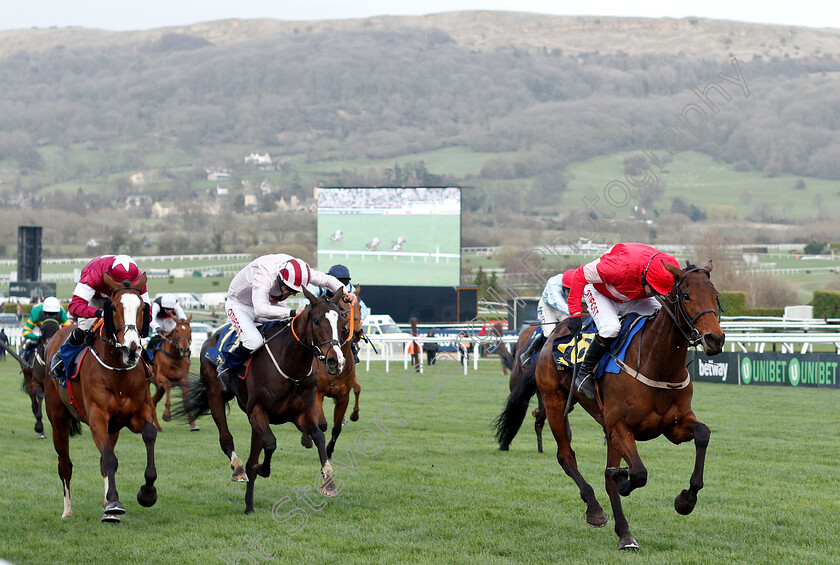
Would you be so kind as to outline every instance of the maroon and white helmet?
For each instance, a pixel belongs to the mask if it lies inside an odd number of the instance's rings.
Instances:
[[[296,292],[300,292],[304,286],[308,285],[311,277],[311,273],[310,268],[306,262],[300,259],[295,258],[288,261],[281,269],[278,277],[281,282]]]
[[[120,282],[127,281],[132,283],[138,280],[141,274],[137,265],[131,257],[123,254],[115,256],[112,265],[108,268],[108,273],[115,281]]]

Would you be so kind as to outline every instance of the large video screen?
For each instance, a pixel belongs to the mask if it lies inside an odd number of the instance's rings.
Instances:
[[[326,273],[331,266],[339,263],[349,267],[353,283],[393,286],[460,286],[461,212],[461,188],[319,188],[317,192],[318,200],[317,232],[318,242],[318,269]]]

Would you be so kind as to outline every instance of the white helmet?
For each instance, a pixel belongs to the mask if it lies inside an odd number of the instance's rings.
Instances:
[[[60,313],[61,309],[60,303],[58,299],[54,296],[50,296],[44,300],[42,308],[43,312],[50,313]]]
[[[174,309],[177,304],[177,300],[174,295],[170,294],[163,294],[161,298],[160,304],[162,308],[170,309]]]

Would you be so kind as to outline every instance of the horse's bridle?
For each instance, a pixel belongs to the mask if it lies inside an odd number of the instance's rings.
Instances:
[[[290,323],[291,332],[298,343],[310,350],[318,361],[322,363],[327,363],[326,355],[322,353],[320,348],[326,345],[332,345],[341,348],[348,340],[352,338],[352,331],[350,337],[342,343],[335,339],[326,340],[316,344],[314,340],[309,343],[303,342],[298,336],[293,325],[299,314],[298,314]],[[339,311],[340,315],[342,315],[348,310],[331,302]]]
[[[171,358],[177,360],[189,357],[191,353],[190,346],[191,348],[191,337],[179,336],[176,340],[170,339],[170,334],[174,333],[174,330],[166,334],[161,334],[161,340],[170,343],[174,348],[178,355],[174,355],[166,351],[162,347],[159,351],[166,356]],[[181,347],[178,342],[181,342],[186,340],[187,344],[186,348]]]
[[[125,330],[133,330],[137,331],[139,336],[140,331],[136,324],[126,324],[118,328],[114,327],[112,336],[106,336],[104,330],[104,324],[102,329],[99,333],[99,337],[106,343],[118,349],[127,349],[127,347],[125,346],[116,339],[119,332]],[[120,293],[126,291],[131,291],[136,292],[141,299],[141,310],[144,304],[140,293],[137,289],[130,287],[123,287],[113,290],[111,297],[111,303],[114,304],[114,298]]]
[[[719,319],[718,311],[720,308],[719,296],[717,299],[718,309],[705,309],[693,317],[690,316],[685,307],[681,286],[687,275],[696,272],[700,272],[705,273],[707,277],[711,275],[705,268],[693,267],[683,272],[678,281],[675,282],[673,293],[674,299],[658,294],[655,295],[656,300],[662,304],[663,308],[673,320],[675,325],[686,339],[690,346],[696,346],[702,341],[702,337],[700,333],[694,325],[698,319],[707,314],[712,313]],[[689,330],[687,331],[683,326],[683,322],[687,323]],[[676,314],[672,311],[672,307],[676,307]]]

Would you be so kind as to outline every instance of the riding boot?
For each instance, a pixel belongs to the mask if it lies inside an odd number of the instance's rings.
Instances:
[[[64,368],[64,364],[61,356],[59,351],[56,351],[52,358],[50,363],[49,374],[53,377],[59,379],[63,378]]]
[[[351,350],[354,358],[355,364],[359,364],[360,362],[358,354],[358,350],[355,343],[351,344]]]
[[[222,392],[226,393],[230,391],[231,376],[239,366],[243,364],[254,352],[241,343],[239,343],[234,349],[226,353],[222,360],[217,366],[217,374],[220,384]]]
[[[89,332],[77,326],[70,334],[67,339],[67,342],[74,346],[78,346],[81,345],[87,341],[87,336]]]
[[[546,337],[544,333],[540,332],[538,336],[532,340],[528,347],[526,351],[520,355],[519,359],[523,367],[527,367],[528,363],[535,352],[540,350],[545,342],[546,341]]]
[[[591,400],[594,400],[596,395],[594,371],[603,355],[609,351],[611,345],[615,338],[604,338],[597,334],[590,343],[583,361],[578,369],[578,373],[574,385],[578,393]]]

